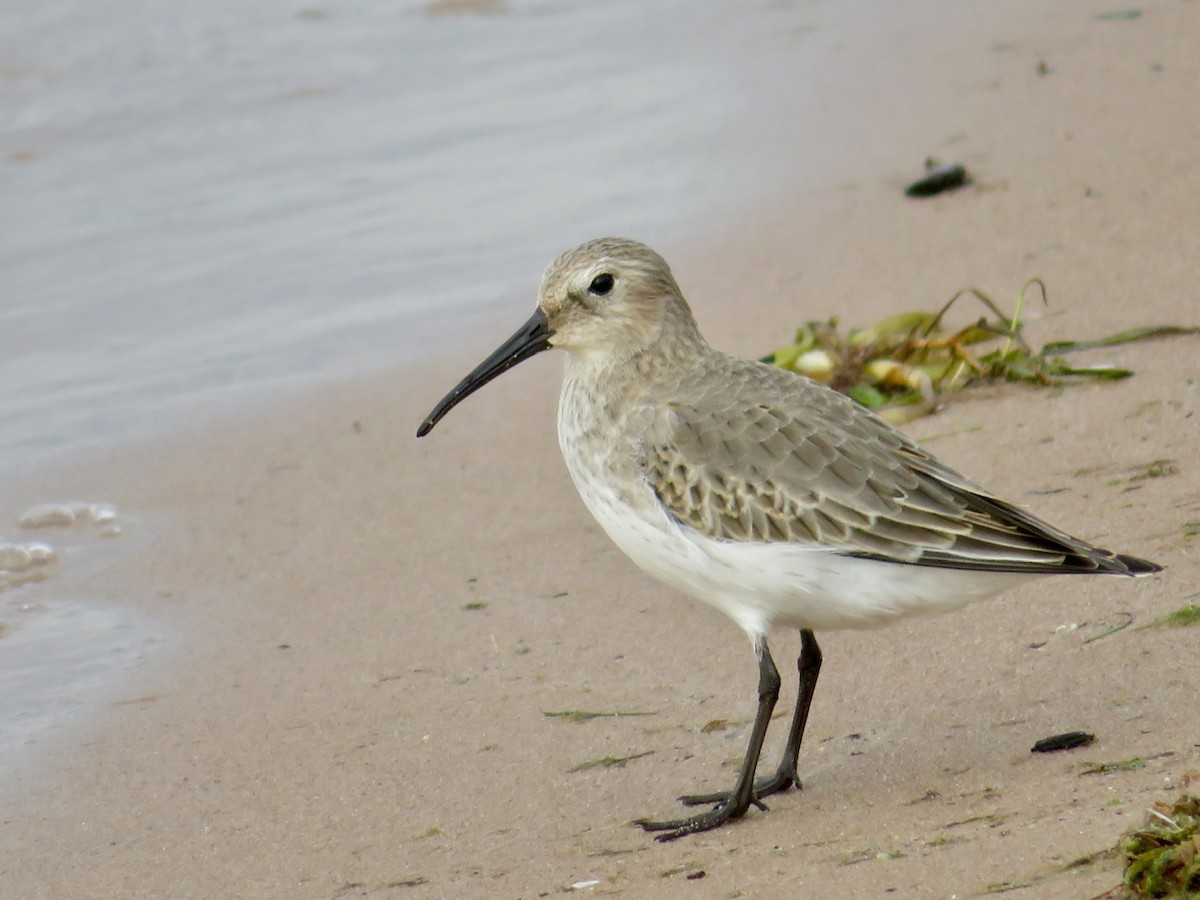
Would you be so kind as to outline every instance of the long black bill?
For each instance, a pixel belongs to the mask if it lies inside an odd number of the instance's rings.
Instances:
[[[539,308],[524,325],[480,364],[440,401],[422,423],[417,431],[417,437],[424,437],[455,406],[468,396],[501,374],[528,358],[550,348],[550,339],[553,333],[543,312]]]

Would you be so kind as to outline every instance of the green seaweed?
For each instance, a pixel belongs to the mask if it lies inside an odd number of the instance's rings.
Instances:
[[[1110,626],[1103,632],[1099,634],[1088,638],[1081,642],[1083,646],[1110,636],[1123,630],[1133,623],[1133,614],[1126,612],[1117,613],[1124,617],[1122,621]]]
[[[1135,482],[1171,476],[1177,474],[1179,470],[1174,459],[1157,459],[1143,465],[1140,469],[1130,476],[1129,481]]]
[[[1120,345],[1150,339],[1169,336],[1190,335],[1200,333],[1200,327],[1166,326],[1150,326],[1127,329],[1097,340],[1085,341],[1061,341],[1049,342],[1043,346],[1042,355],[1055,356],[1076,352]]]
[[[1200,798],[1184,793],[1170,806],[1160,802],[1148,811],[1145,825],[1128,836],[1121,845],[1125,863],[1124,885],[1139,896],[1180,900],[1200,896]]]
[[[868,846],[844,852],[839,859],[839,865],[846,866],[857,864],[875,858],[877,852],[875,848]]]
[[[618,768],[623,767],[630,761],[651,755],[655,752],[651,750],[627,756],[621,757],[608,756],[578,764],[568,769],[566,773],[571,774],[597,768]]]
[[[980,892],[979,896],[1005,893],[1052,882],[1081,871],[1095,865],[1115,859],[1118,855],[1118,848],[1109,847],[1104,849],[1077,857],[1051,870],[1023,878],[998,882],[990,884]],[[1092,899],[1097,900],[1112,896],[1107,893]],[[1062,892],[1058,892],[1050,896],[1068,896]]]
[[[1146,762],[1142,757],[1136,757],[1117,762],[1100,764],[1094,763],[1084,763],[1082,775],[1097,774],[1108,774],[1116,772],[1139,770],[1145,768]]]
[[[1200,327],[1168,325],[1129,328],[1095,340],[1056,340],[1035,351],[1022,338],[1023,316],[1027,293],[1036,286],[1045,302],[1045,284],[1035,277],[1022,286],[1012,313],[1006,313],[988,296],[974,287],[958,292],[936,312],[917,310],[890,315],[869,326],[842,331],[836,317],[825,322],[811,321],[798,328],[791,343],[766,356],[763,360],[830,385],[896,423],[908,422],[933,410],[941,398],[977,385],[1001,382],[1018,382],[1056,389],[1088,380],[1118,380],[1133,376],[1132,370],[1105,364],[1075,365],[1062,358],[1077,352],[1172,336],[1200,334]],[[948,313],[964,298],[974,298],[988,314],[953,331],[944,326]]]
[[[1185,627],[1200,624],[1200,606],[1190,604],[1161,616],[1143,627]]]
[[[652,711],[599,711],[566,710],[562,711],[543,711],[543,716],[549,718],[557,718],[579,723],[590,721],[599,718],[616,718],[638,716],[649,716],[657,714]]]

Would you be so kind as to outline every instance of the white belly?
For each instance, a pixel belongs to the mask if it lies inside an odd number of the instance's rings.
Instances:
[[[583,465],[568,465],[585,506],[613,541],[644,571],[665,583],[724,612],[753,637],[765,634],[773,624],[818,630],[876,627],[906,615],[947,611],[992,596],[1034,577],[1027,575],[971,571],[891,563],[850,557],[803,545],[778,542],[742,542],[711,539],[671,519],[661,507],[649,486],[643,483],[620,491]]]

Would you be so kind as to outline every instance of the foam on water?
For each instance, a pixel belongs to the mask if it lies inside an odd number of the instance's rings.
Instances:
[[[119,674],[136,668],[165,638],[166,631],[131,610],[96,604],[87,594],[87,572],[110,561],[113,554],[96,543],[122,534],[118,508],[108,503],[67,502],[39,504],[27,510],[18,520],[19,529],[39,532],[38,540],[0,538],[0,793],[22,764],[43,755],[38,753],[71,718],[94,709],[115,688]]]

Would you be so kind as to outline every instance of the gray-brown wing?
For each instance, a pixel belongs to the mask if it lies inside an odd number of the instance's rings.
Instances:
[[[1104,571],[1130,573],[1140,561],[1096,549],[998,499],[927,454],[910,439],[845,396],[778,369],[722,356],[725,377],[681,384],[673,399],[654,408],[642,448],[645,476],[670,516],[705,535],[733,541],[791,542],[821,546],[848,554],[921,565],[1033,573]]]

